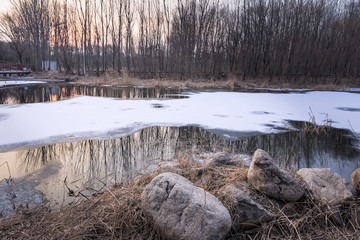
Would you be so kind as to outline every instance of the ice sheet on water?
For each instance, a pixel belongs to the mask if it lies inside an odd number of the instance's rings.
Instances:
[[[247,89],[252,90],[268,91],[273,92],[306,92],[313,91],[313,89],[300,89],[284,88],[268,88],[254,87],[250,87]]]
[[[0,114],[7,117],[0,120],[0,147],[35,141],[39,142],[51,139],[56,142],[60,136],[62,141],[67,138],[101,138],[105,135],[114,136],[128,134],[145,127],[152,126],[179,126],[190,125],[199,126],[208,129],[218,129],[236,132],[272,132],[277,127],[282,127],[286,120],[309,121],[310,108],[317,122],[321,123],[327,117],[334,121],[332,126],[340,128],[353,128],[356,132],[360,132],[359,111],[345,112],[341,108],[359,108],[360,95],[355,93],[315,91],[314,92],[285,94],[281,93],[208,92],[199,92],[188,94],[189,98],[162,100],[157,99],[145,100],[118,100],[110,98],[92,97],[79,97],[63,101],[56,102],[16,105],[18,107],[8,107],[0,104]],[[253,114],[255,113],[264,112],[273,114]],[[163,106],[155,109],[154,106]]]
[[[0,88],[4,86],[20,85],[33,84],[41,84],[46,82],[40,81],[30,81],[14,80],[8,80],[10,81],[1,80],[0,83]]]

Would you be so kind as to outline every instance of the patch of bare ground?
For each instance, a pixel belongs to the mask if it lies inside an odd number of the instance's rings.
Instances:
[[[94,86],[108,85],[119,86],[132,86],[155,87],[188,88],[186,89],[216,89],[220,88],[225,89],[231,89],[238,88],[242,89],[253,88],[266,88],[289,89],[310,89],[333,90],[344,90],[353,87],[359,87],[359,79],[344,78],[324,77],[319,78],[309,77],[274,78],[256,77],[258,78],[248,77],[246,79],[233,76],[225,79],[200,79],[202,78],[186,79],[180,80],[176,78],[164,78],[144,79],[131,76],[125,72],[120,76],[117,71],[110,71],[97,76],[94,74],[81,75],[69,74],[58,72],[42,72],[32,73],[31,76],[37,79],[60,80],[64,80],[78,84]]]
[[[141,204],[141,192],[158,173],[142,175],[127,184],[118,184],[84,202],[68,206],[60,210],[53,211],[45,207],[40,207],[33,209],[18,208],[16,215],[0,221],[0,234],[2,239],[163,239],[161,233],[157,231],[151,219],[144,214]],[[311,192],[307,191],[305,195],[299,202],[288,203],[276,201],[264,196],[257,200],[265,207],[277,215],[276,219],[249,230],[242,230],[233,228],[226,239],[360,239],[360,227],[358,221],[360,204],[359,200],[347,202],[340,207],[340,213],[344,223],[339,225],[328,220],[333,213],[323,211],[324,207],[322,203],[316,201]],[[219,189],[228,184],[246,182],[248,170],[244,167],[217,167],[205,170],[214,174],[215,178],[205,184],[200,183],[195,169],[202,165],[192,162],[189,157],[184,157],[178,160],[182,167],[182,176],[208,191],[220,199],[228,209],[234,221],[239,213],[231,202],[224,201]]]

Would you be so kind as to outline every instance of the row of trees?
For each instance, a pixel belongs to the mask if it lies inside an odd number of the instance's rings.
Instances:
[[[121,73],[125,72],[144,77],[160,77],[164,76],[186,78],[190,77],[221,78],[232,75],[242,78],[251,77],[328,76],[359,78],[360,71],[360,0],[222,0],[143,0],[139,1],[123,0],[10,0],[12,7],[10,11],[1,16],[0,26],[1,32],[8,42],[2,44],[10,47],[19,63],[31,65],[34,70],[40,70],[42,60],[56,60],[61,70],[80,74],[105,72],[115,70]]]

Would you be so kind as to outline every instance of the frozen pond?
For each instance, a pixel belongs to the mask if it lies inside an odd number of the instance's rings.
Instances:
[[[55,207],[74,201],[74,196],[87,197],[110,186],[113,182],[130,180],[139,173],[151,168],[160,161],[167,161],[186,154],[196,156],[218,151],[226,148],[230,149],[236,154],[252,155],[257,148],[261,148],[269,152],[282,166],[290,168],[317,167],[329,167],[349,181],[352,170],[360,166],[357,135],[360,131],[360,97],[359,93],[315,91],[305,91],[289,93],[279,92],[239,92],[217,91],[183,92],[178,90],[116,87],[91,87],[67,85],[41,86],[0,89],[0,180],[14,178],[14,183],[0,183],[1,198],[4,215],[9,214],[12,210],[4,205],[31,203],[35,198],[38,203],[43,196]],[[317,134],[299,131],[310,118],[318,123],[333,126]],[[18,192],[16,198],[12,198],[15,188]],[[28,194],[20,194],[21,189]]]
[[[264,93],[230,92],[220,91],[216,92],[191,92],[168,94],[158,92],[159,97],[135,97],[128,99],[122,97],[95,97],[74,95],[75,97],[60,101],[20,104],[0,104],[0,148],[11,148],[15,146],[43,144],[84,139],[106,139],[124,136],[144,128],[152,126],[197,126],[205,129],[223,133],[226,138],[236,138],[245,134],[271,133],[275,132],[280,128],[286,128],[289,120],[296,121],[309,121],[312,114],[317,124],[321,124],[326,121],[336,128],[352,129],[356,132],[360,133],[360,97],[359,93],[335,92],[276,93]]]

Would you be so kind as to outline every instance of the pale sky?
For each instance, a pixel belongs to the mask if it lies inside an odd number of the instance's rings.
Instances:
[[[0,11],[3,12],[7,11],[10,6],[9,0],[0,0]]]

